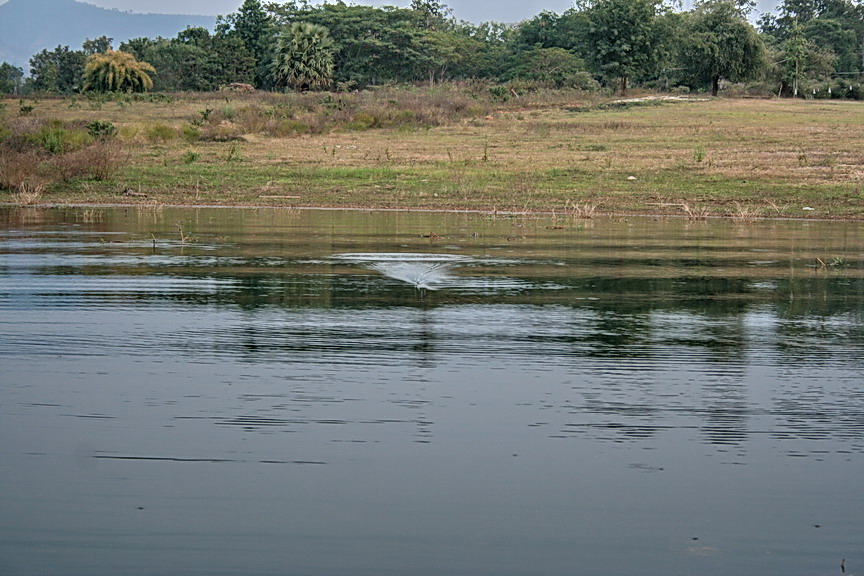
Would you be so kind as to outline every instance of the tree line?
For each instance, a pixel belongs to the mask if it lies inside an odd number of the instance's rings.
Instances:
[[[480,79],[510,85],[592,89],[604,87],[623,93],[633,85],[656,89],[709,91],[716,96],[724,82],[756,81],[782,95],[862,98],[861,81],[864,70],[864,4],[859,0],[783,0],[775,13],[764,15],[755,26],[747,19],[756,5],[749,0],[702,0],[690,11],[676,11],[660,0],[580,0],[564,13],[545,11],[518,24],[458,22],[445,4],[436,0],[412,0],[410,7],[375,7],[338,3],[313,5],[304,0],[275,3],[245,0],[237,12],[218,18],[215,30],[188,28],[173,38],[135,38],[121,44],[115,52],[110,37],[87,40],[79,51],[62,46],[33,55],[29,74],[7,63],[0,64],[0,93],[44,92],[65,94],[89,91],[211,91],[237,82],[265,90],[350,90],[385,84]]]

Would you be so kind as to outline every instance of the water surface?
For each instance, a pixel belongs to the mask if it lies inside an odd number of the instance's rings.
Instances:
[[[848,573],[864,573],[864,270],[864,224],[821,222],[698,222],[644,219],[550,220],[455,214],[193,209],[2,209],[0,226],[0,573],[26,575],[286,574],[331,575],[501,575],[838,574],[842,558]]]

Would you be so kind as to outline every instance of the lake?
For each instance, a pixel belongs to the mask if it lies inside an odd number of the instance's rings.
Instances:
[[[0,573],[12,575],[563,575],[832,575],[864,573],[864,222],[736,221],[638,218],[561,219],[495,215],[153,207],[136,208],[0,208]]]

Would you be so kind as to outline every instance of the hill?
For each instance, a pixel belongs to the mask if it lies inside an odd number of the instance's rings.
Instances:
[[[189,26],[213,28],[216,20],[210,16],[143,14],[106,9],[74,0],[9,0],[0,6],[0,62],[5,61],[20,67],[29,75],[29,58],[43,49],[52,49],[59,45],[68,46],[73,49],[79,49],[84,40],[96,38],[104,35],[113,38],[115,49],[123,41],[137,37],[172,37]]]

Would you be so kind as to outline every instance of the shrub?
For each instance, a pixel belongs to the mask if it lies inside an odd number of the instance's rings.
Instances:
[[[42,188],[54,181],[66,181],[78,178],[106,179],[116,165],[119,154],[117,145],[105,135],[116,132],[112,124],[99,122],[88,125],[82,122],[65,123],[61,121],[32,118],[15,118],[3,123],[3,137],[0,141],[0,188],[11,190]],[[102,134],[102,138],[93,135]]]
[[[193,143],[199,141],[201,138],[201,131],[197,126],[193,125],[187,125],[182,128],[181,133],[183,140],[189,143]]]
[[[159,123],[148,126],[146,130],[146,137],[152,142],[160,141],[165,142],[172,140],[177,136],[175,129],[167,125],[160,123]]]
[[[310,130],[309,126],[293,119],[287,118],[281,119],[271,119],[265,127],[265,132],[272,137],[285,137],[303,134],[308,134]]]
[[[221,123],[214,126],[205,126],[200,129],[200,140],[204,141],[219,142],[227,142],[231,141],[242,140],[242,135],[237,127],[230,123]]]
[[[117,135],[118,131],[115,125],[110,122],[94,121],[86,125],[86,127],[90,136],[95,139],[111,139]]]
[[[42,127],[29,137],[33,143],[42,148],[50,154],[56,155],[76,151],[92,143],[93,139],[87,131],[76,129],[68,129],[59,121],[52,121]]]
[[[235,121],[240,127],[243,133],[248,134],[255,134],[263,131],[267,122],[267,115],[261,109],[254,107],[243,107],[235,113]]]
[[[835,79],[830,81],[826,81],[809,88],[811,96],[819,99],[847,99],[860,100],[864,99],[864,92],[860,81],[856,82],[843,79]]]
[[[118,155],[117,149],[110,142],[98,141],[92,145],[74,152],[54,157],[49,161],[49,168],[53,169],[57,178],[63,181],[68,181],[79,178],[88,178],[101,181],[107,179],[113,171]]]
[[[360,130],[358,131],[366,130],[375,126],[376,124],[376,118],[368,113],[362,112],[355,115],[352,120],[348,123],[346,127],[353,130]]]
[[[39,159],[36,153],[32,151],[22,152],[0,148],[0,189],[12,190],[16,190],[29,181],[36,174],[39,164]]]

